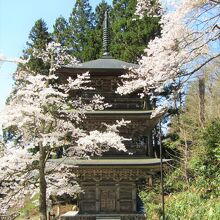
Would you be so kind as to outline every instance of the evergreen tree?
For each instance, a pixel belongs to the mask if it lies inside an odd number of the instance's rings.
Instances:
[[[43,74],[47,74],[48,72],[48,66],[43,63],[42,60],[38,59],[33,56],[33,48],[40,49],[45,49],[46,45],[51,41],[51,36],[49,32],[46,24],[43,19],[40,19],[36,21],[30,32],[29,36],[29,40],[27,43],[28,48],[24,50],[24,58],[29,58],[29,63],[28,61],[27,66],[31,71]],[[20,65],[19,68],[24,68],[24,66]]]
[[[67,43],[69,36],[70,32],[69,34],[69,27],[68,23],[64,17],[62,16],[61,16],[57,18],[54,25],[53,26],[53,31],[52,36],[54,41],[61,44],[63,46],[65,46]]]
[[[36,21],[30,32],[29,37],[30,42],[27,42],[27,45],[32,48],[37,48],[41,49],[46,48],[46,44],[50,41],[50,35],[48,31],[47,25],[43,19],[40,19]]]
[[[113,6],[111,24],[112,28],[111,41],[111,53],[114,58],[118,58],[130,62],[137,62],[138,58],[143,54],[148,42],[156,36],[160,34],[159,18],[154,17],[150,17],[144,16],[143,19],[139,19],[134,15],[136,6],[136,0],[113,0]]]
[[[71,49],[72,55],[79,59],[82,62],[90,60],[95,56],[94,43],[93,39],[94,23],[94,14],[88,0],[76,0],[76,2],[69,19],[69,28],[70,34],[67,43],[68,47]]]
[[[158,23],[159,19],[145,16],[143,19],[138,19],[138,17],[134,16],[136,5],[136,0],[113,0],[113,8],[104,0],[95,8],[95,12],[94,14],[88,0],[77,0],[74,6],[68,22],[63,17],[59,17],[55,22],[53,36],[54,40],[68,47],[72,55],[82,62],[99,58],[102,56],[102,42],[104,13],[108,9],[110,16],[110,24],[111,32],[110,36],[111,46],[110,50],[111,54],[114,58],[121,59],[130,62],[137,62],[137,59],[143,54],[148,41],[160,33],[160,27]]]
[[[25,49],[23,51],[22,59],[28,60],[27,64],[23,64],[19,63],[16,71],[13,76],[13,77],[15,81],[15,85],[13,90],[8,98],[7,98],[6,102],[7,104],[16,93],[17,92],[17,88],[20,84],[25,83],[21,80],[18,80],[16,77],[16,72],[23,70],[27,70],[28,68],[29,73],[33,73],[32,74],[36,73],[43,74],[47,75],[49,66],[43,63],[43,61],[33,56],[33,50],[34,48],[39,49],[45,49],[47,44],[51,41],[51,36],[49,32],[46,24],[43,19],[38,19],[35,23],[30,32],[28,37],[29,41],[25,43],[29,46]]]

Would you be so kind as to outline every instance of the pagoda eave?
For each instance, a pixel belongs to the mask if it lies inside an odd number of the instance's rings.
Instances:
[[[120,119],[129,120],[142,120],[149,128],[153,128],[159,121],[161,117],[161,116],[156,117],[152,117],[153,110],[146,110],[148,111],[140,110],[135,111],[129,110],[125,111],[121,110],[119,111],[109,110],[111,111],[106,110],[104,111],[94,111],[86,112],[86,118],[89,120],[93,120],[94,118],[97,120],[104,120],[102,121],[109,120],[122,120]]]
[[[82,173],[86,172],[88,178],[88,175],[92,174],[95,176],[94,172],[97,173],[97,172],[101,172],[103,177],[103,172],[109,173],[109,171],[112,171],[112,175],[114,175],[115,171],[119,172],[133,174],[135,173],[136,178],[138,179],[147,175],[151,175],[157,173],[160,169],[161,162],[160,158],[145,158],[139,159],[141,158],[133,159],[129,158],[119,159],[85,159],[77,160],[74,158],[69,157],[71,158],[66,158],[64,161],[62,158],[64,164],[71,166],[74,171],[74,173]],[[164,165],[168,164],[170,160],[168,159],[163,159],[162,162]],[[52,161],[57,162],[59,163],[61,159],[57,159]],[[144,173],[141,173],[140,170],[144,171]]]
[[[149,168],[159,167],[161,162],[160,158],[140,158],[134,159],[129,158],[117,159],[113,158],[103,159],[82,159],[78,160],[74,158],[69,157],[64,160],[64,164],[71,165],[79,167],[124,167],[128,167],[139,166]],[[169,159],[164,159],[163,158],[162,163],[166,163],[170,161]]]
[[[90,111],[86,112],[86,115],[105,115],[103,116],[112,115],[123,115],[140,116],[148,117],[150,118],[153,112],[153,110],[137,110],[131,111],[133,110],[117,110],[119,111],[111,110],[102,110],[100,111]]]

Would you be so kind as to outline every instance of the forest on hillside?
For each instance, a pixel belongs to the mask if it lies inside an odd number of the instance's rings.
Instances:
[[[220,129],[220,101],[219,96],[220,92],[219,87],[220,80],[219,69],[220,60],[216,60],[208,65],[198,76],[188,83],[188,87],[184,90],[184,94],[179,92],[176,106],[178,106],[177,113],[170,115],[168,120],[168,125],[165,126],[167,130],[163,137],[163,153],[165,158],[171,158],[172,162],[165,170],[164,176],[165,212],[166,219],[219,219],[220,213],[219,185],[220,177],[219,167],[220,153],[220,137],[219,133]],[[157,176],[156,187],[151,187],[144,192],[142,194],[149,215],[149,219],[159,219],[161,214],[161,196],[157,196],[161,194],[160,179]]]

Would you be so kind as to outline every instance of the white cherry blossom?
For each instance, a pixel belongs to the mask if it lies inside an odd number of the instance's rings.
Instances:
[[[100,95],[96,95],[91,99],[89,103],[84,103],[81,97],[71,96],[72,92],[82,89],[93,89],[88,86],[89,81],[89,73],[79,75],[75,78],[69,78],[65,84],[59,84],[59,75],[56,74],[56,70],[70,59],[69,55],[58,45],[53,43],[48,45],[45,51],[35,51],[36,56],[51,64],[49,75],[33,74],[27,71],[17,72],[16,79],[22,82],[16,86],[16,91],[0,116],[0,124],[5,131],[5,135],[12,138],[1,148],[0,179],[0,191],[5,197],[0,200],[0,212],[6,211],[10,207],[16,204],[19,199],[21,206],[26,196],[30,196],[39,192],[39,187],[45,186],[47,191],[47,199],[51,193],[60,194],[67,193],[72,196],[79,192],[79,187],[74,179],[74,175],[69,170],[68,165],[53,163],[48,160],[55,154],[57,149],[62,147],[69,154],[77,158],[85,157],[88,155],[100,154],[112,147],[121,150],[126,151],[123,141],[123,137],[119,137],[118,127],[125,125],[125,122],[118,122],[113,131],[107,130],[102,132],[98,131],[93,131],[89,132],[82,129],[80,125],[86,117],[86,111],[102,110],[109,105],[104,103],[104,99]],[[45,200],[41,197],[39,205],[42,209]],[[45,213],[41,212],[41,216],[44,220]],[[46,187],[44,183],[44,178],[46,181]],[[48,61],[52,58],[52,62]]]
[[[176,87],[179,86],[179,81],[184,82],[194,75],[208,63],[220,56],[219,38],[220,36],[220,26],[219,22],[220,18],[220,2],[212,0],[182,0],[180,1],[170,0],[161,1],[161,6],[164,7],[164,12],[161,16],[161,35],[150,41],[142,57],[139,62],[140,67],[136,70],[131,70],[122,77],[124,82],[117,90],[120,94],[126,94],[142,90],[142,98],[146,95],[157,95],[164,91],[165,88],[171,85],[177,90]],[[141,18],[145,12],[150,15],[155,12],[152,8],[152,2],[155,2],[157,6],[160,1],[138,0],[136,14],[139,14]],[[169,4],[168,11],[165,10],[168,3]]]

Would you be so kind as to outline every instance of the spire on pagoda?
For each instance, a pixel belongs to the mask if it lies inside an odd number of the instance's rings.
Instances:
[[[109,26],[108,11],[105,11],[105,13],[103,25],[103,57],[108,57],[110,56],[109,49],[110,40],[109,33]]]

